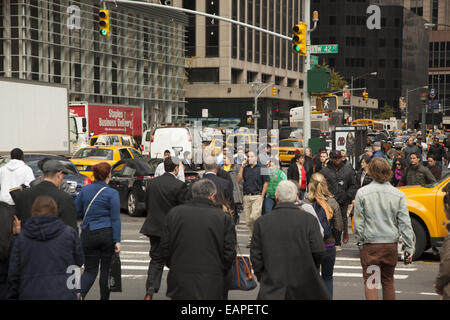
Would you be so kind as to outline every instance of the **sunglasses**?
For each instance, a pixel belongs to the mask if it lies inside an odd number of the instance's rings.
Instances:
[[[401,164],[399,163],[394,164],[397,166],[401,166]]]

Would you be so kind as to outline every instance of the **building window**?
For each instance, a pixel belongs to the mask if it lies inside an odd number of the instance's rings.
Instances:
[[[206,18],[206,57],[219,57],[219,20],[215,19]],[[206,4],[206,13],[219,15],[219,0],[205,0]]]
[[[253,60],[253,29],[247,29],[247,61],[252,62]],[[253,19],[253,0],[247,0],[247,23],[251,25],[253,25],[254,24]]]
[[[245,28],[241,26],[239,26],[239,59],[241,60],[245,60]],[[238,0],[240,1],[239,6],[239,21],[241,22],[245,22],[246,16],[245,10],[246,8],[245,4],[245,0]]]
[[[233,59],[237,59],[238,51],[238,29],[236,24],[232,24],[231,26],[232,30],[231,38],[232,44],[232,55],[231,55]],[[232,0],[232,18],[233,20],[237,20],[238,16],[238,8],[237,1],[239,0]]]
[[[196,15],[188,15],[188,24],[186,27],[186,55],[187,57],[191,57],[196,56]],[[183,0],[183,8],[192,10],[196,10],[196,1],[187,0]]]
[[[336,25],[336,16],[329,16],[329,25]]]
[[[188,78],[190,83],[219,83],[219,68],[196,68],[192,69],[188,69]]]

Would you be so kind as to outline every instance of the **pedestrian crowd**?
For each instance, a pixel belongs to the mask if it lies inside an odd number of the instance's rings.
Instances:
[[[293,157],[286,174],[281,168],[280,161],[267,144],[259,153],[238,148],[235,155],[226,147],[218,160],[214,153],[204,156],[203,167],[205,171],[203,178],[188,186],[184,179],[184,168],[195,168],[187,153],[183,161],[165,152],[163,161],[156,169],[155,177],[146,185],[146,217],[139,232],[149,238],[149,261],[144,300],[152,300],[160,290],[164,267],[168,267],[166,296],[178,300],[226,300],[233,287],[234,268],[239,250],[237,238],[240,204],[249,233],[248,244],[252,269],[259,283],[258,299],[333,299],[333,272],[337,254],[349,240],[349,218],[353,218],[356,242],[359,247],[366,299],[378,299],[378,290],[368,282],[373,266],[379,268],[383,299],[395,299],[394,276],[400,238],[405,249],[406,261],[411,262],[414,254],[415,240],[405,196],[396,186],[433,183],[440,179],[445,155],[435,141],[425,156],[421,142],[410,139],[403,151],[391,150],[385,154],[379,143],[367,148],[356,164],[347,158],[346,150],[320,150],[314,155],[309,147]],[[111,297],[108,280],[112,257],[121,251],[121,226],[119,193],[108,185],[111,178],[111,166],[105,162],[93,166],[95,182],[84,187],[75,199],[62,190],[67,169],[59,162],[51,159],[39,164],[44,174],[37,182],[24,161],[21,149],[13,149],[10,164],[0,168],[0,299],[85,299],[99,273],[100,299],[107,300]],[[449,240],[447,235],[439,275],[435,284],[436,291],[449,300]],[[84,270],[78,285],[69,286],[71,274],[67,270],[83,266]],[[444,199],[445,213],[450,213],[450,189]]]

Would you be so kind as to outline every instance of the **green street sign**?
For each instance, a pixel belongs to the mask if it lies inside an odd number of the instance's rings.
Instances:
[[[319,64],[319,58],[320,57],[316,56],[311,55],[310,58],[310,63],[311,65],[315,65]]]
[[[329,44],[325,45],[315,45],[311,46],[311,53],[316,54],[339,53],[338,52],[338,44]]]

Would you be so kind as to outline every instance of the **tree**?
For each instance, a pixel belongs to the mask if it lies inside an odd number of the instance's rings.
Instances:
[[[347,85],[348,85],[347,81],[337,72],[333,69],[335,68],[331,69],[331,90],[334,91],[341,90]],[[330,69],[330,67],[327,63],[326,65],[325,58],[322,62],[322,64],[317,66],[319,68]]]
[[[375,118],[377,119],[384,120],[392,118],[390,117],[395,117],[395,110],[387,104],[386,104],[381,108],[381,112],[375,115]]]

